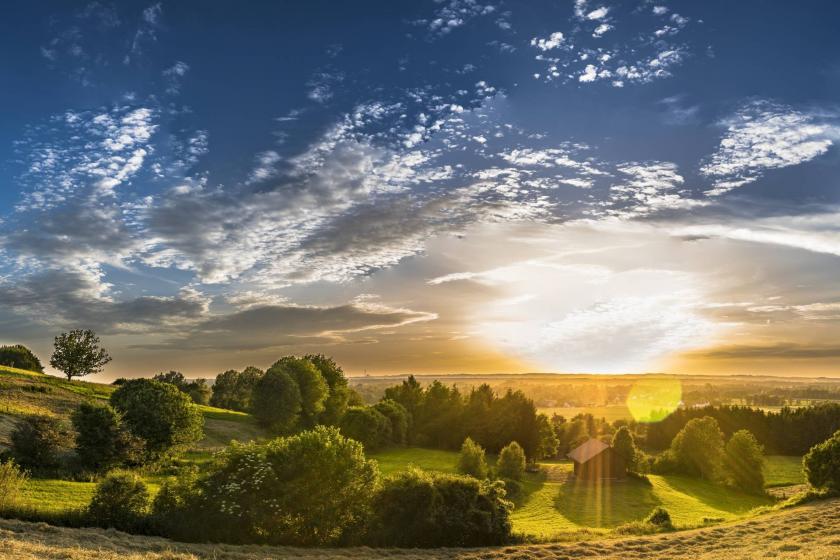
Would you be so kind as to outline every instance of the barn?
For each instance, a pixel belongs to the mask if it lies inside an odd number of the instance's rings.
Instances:
[[[626,477],[627,469],[625,462],[615,451],[611,446],[597,439],[592,438],[587,441],[567,454],[567,457],[573,461],[575,478],[586,480],[613,479],[622,479]]]

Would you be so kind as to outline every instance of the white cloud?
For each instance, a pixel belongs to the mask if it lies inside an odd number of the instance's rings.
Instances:
[[[604,23],[595,28],[593,32],[593,37],[600,37],[602,36],[613,28],[611,24]]]
[[[586,15],[586,19],[591,20],[600,20],[606,17],[609,12],[609,7],[601,7],[591,11]]]
[[[550,34],[548,38],[541,38],[535,37],[531,39],[530,44],[538,49],[542,51],[547,51],[558,48],[564,41],[564,34],[558,31]]]
[[[767,170],[797,165],[811,160],[827,152],[840,131],[837,125],[826,119],[823,114],[803,112],[789,107],[765,101],[757,101],[748,104],[722,123],[726,130],[717,150],[701,168],[701,174],[717,179],[713,188],[706,193],[714,197],[756,180]]]

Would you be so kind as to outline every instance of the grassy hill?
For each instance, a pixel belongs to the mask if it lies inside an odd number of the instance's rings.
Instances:
[[[582,558],[602,560],[755,560],[769,558],[808,560],[833,560],[840,557],[840,500],[832,500],[770,514],[757,518],[708,528],[649,536],[616,538],[573,543],[558,543],[469,549],[403,550],[360,548],[338,549],[305,549],[285,547],[184,544],[158,538],[129,535],[112,530],[59,528],[11,520],[0,520],[0,557],[28,560],[206,560],[266,560],[278,558],[317,558],[322,560],[403,558],[417,560],[510,560],[528,558],[551,560]]]

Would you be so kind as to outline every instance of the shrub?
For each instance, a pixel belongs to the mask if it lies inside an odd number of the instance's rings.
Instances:
[[[509,444],[501,450],[497,465],[497,472],[500,477],[515,480],[521,480],[524,473],[526,460],[524,451],[520,445],[514,441]]]
[[[740,430],[732,435],[725,448],[724,467],[730,481],[737,487],[751,493],[764,493],[764,477],[763,470],[764,464],[763,449],[752,433],[746,430]]]
[[[174,449],[199,440],[202,436],[203,417],[200,412],[192,403],[190,398],[172,385],[147,379],[132,379],[119,387],[111,396],[110,400],[113,407],[122,414],[123,422],[130,432],[143,440],[145,460],[157,460]]]
[[[25,468],[35,470],[48,470],[59,466],[61,451],[69,447],[72,443],[72,436],[64,422],[56,418],[36,415],[28,417],[15,428],[11,435],[11,448],[13,456],[19,464]]]
[[[179,470],[177,477],[164,482],[152,503],[152,524],[156,532],[172,538],[183,540],[195,540],[206,539],[208,535],[203,532],[207,527],[212,526],[212,521],[206,518],[206,512],[202,505],[202,497],[198,484],[198,469],[194,464]]]
[[[271,367],[259,380],[255,385],[251,399],[251,411],[258,421],[278,433],[289,433],[298,427],[301,410],[301,394],[297,384],[290,374],[281,368]]]
[[[708,416],[701,419],[694,419],[688,422],[671,443],[671,450],[681,473],[696,476],[709,480],[715,480],[720,478],[720,468],[723,463],[724,450],[723,435],[716,420]]]
[[[40,361],[34,353],[26,347],[18,344],[19,345],[0,346],[0,365],[2,365],[35,372],[43,373],[43,367]]]
[[[840,430],[827,440],[814,446],[803,459],[804,471],[811,486],[818,489],[824,489],[831,493],[840,492]]]
[[[370,498],[378,484],[378,470],[376,462],[365,458],[361,444],[342,436],[336,428],[319,426],[313,430],[263,443],[233,444],[220,456],[205,479],[200,481],[203,507],[212,513],[213,537],[228,542],[253,542],[274,544],[323,545],[337,544],[359,533],[369,515]]]
[[[485,479],[488,475],[488,468],[485,457],[485,452],[483,448],[468,437],[464,441],[461,448],[457,469],[459,473],[474,477],[478,479]]]
[[[672,474],[679,471],[679,465],[673,452],[669,449],[652,458],[650,468],[651,472],[655,474]]]
[[[504,498],[504,490],[501,482],[480,481],[470,477],[427,473],[423,471],[413,469],[387,479],[373,501],[374,516],[370,526],[369,541],[380,546],[423,547],[451,546],[455,547],[500,545],[509,542],[511,537],[510,512],[513,505]]]
[[[366,450],[370,451],[382,448],[391,442],[392,434],[392,425],[389,419],[375,408],[364,407],[350,407],[346,412],[340,423],[340,430],[342,434],[363,444]]]
[[[518,480],[507,479],[503,479],[502,481],[504,485],[506,499],[515,500],[521,497],[523,489],[522,483]]]
[[[652,525],[663,528],[672,529],[673,527],[672,521],[669,513],[665,508],[657,507],[646,517],[645,521]]]
[[[409,419],[407,410],[401,404],[389,399],[384,399],[372,407],[389,419],[391,429],[390,439],[394,444],[403,445],[407,442],[407,435]]]
[[[148,511],[149,503],[149,494],[146,486],[135,473],[116,471],[107,475],[102,481],[98,483],[87,512],[90,519],[94,524],[104,528],[115,528],[126,531],[135,530],[142,522]]]
[[[87,469],[97,472],[109,470],[132,458],[142,444],[122,427],[119,415],[111,406],[82,402],[71,417],[76,434],[76,451],[82,466]]]
[[[0,463],[0,513],[16,505],[22,489],[28,478],[27,473],[20,468],[13,459],[9,459]]]

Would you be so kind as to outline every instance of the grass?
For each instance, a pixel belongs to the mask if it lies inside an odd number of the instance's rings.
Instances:
[[[840,557],[840,529],[836,521],[840,516],[840,500],[828,500],[729,524],[681,532],[647,536],[628,536],[583,542],[536,544],[468,549],[376,549],[372,548],[308,549],[288,547],[246,546],[179,543],[160,538],[128,535],[113,530],[64,528],[35,523],[0,519],[0,557],[25,560],[214,560],[221,558],[232,560],[267,560],[277,558],[308,558],[324,560],[338,560],[408,558],[416,560],[509,560],[524,558],[551,560],[586,558],[596,560],[640,559],[649,560],[755,560],[771,557],[808,560],[833,560]]]
[[[455,473],[459,453],[452,451],[416,448],[393,448],[369,455],[378,462],[380,470],[383,475],[388,475],[405,470],[412,466],[434,472]]]
[[[766,456],[764,475],[765,473],[765,487],[778,487],[804,484],[806,481],[802,465],[802,457],[796,456],[777,456]]]

